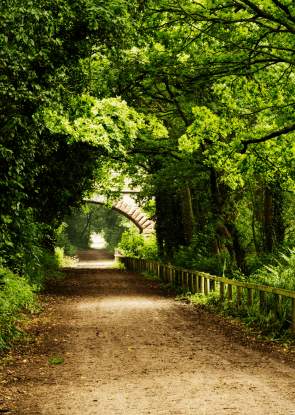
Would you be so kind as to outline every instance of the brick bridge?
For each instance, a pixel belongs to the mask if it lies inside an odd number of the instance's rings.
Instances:
[[[147,216],[138,205],[132,197],[132,194],[137,193],[136,191],[122,191],[122,196],[120,200],[115,202],[114,203],[111,208],[118,212],[126,217],[136,225],[139,230],[139,232],[146,236],[154,233],[155,226],[155,222],[147,217]],[[95,194],[90,197],[84,200],[88,203],[93,203],[107,205],[107,197]]]

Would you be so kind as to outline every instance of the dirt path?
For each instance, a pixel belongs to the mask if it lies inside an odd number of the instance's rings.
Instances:
[[[77,257],[79,258],[79,262],[76,265],[77,268],[102,268],[106,269],[107,268],[111,268],[114,264],[115,260],[114,256],[109,253],[106,249],[99,249],[101,250],[93,249],[89,249],[85,250],[79,250],[77,253]]]
[[[9,409],[8,414],[31,415],[119,415],[161,415],[172,414],[176,415],[271,414],[295,415],[295,370],[288,364],[273,358],[270,354],[256,351],[241,345],[225,335],[210,314],[195,309],[191,306],[176,302],[162,293],[155,283],[144,280],[134,274],[112,270],[89,270],[77,269],[47,298],[47,310],[35,328],[36,340],[19,356],[13,356],[13,361],[6,369],[6,380],[2,380],[2,410]],[[64,363],[56,366],[48,364],[48,357],[64,357]]]

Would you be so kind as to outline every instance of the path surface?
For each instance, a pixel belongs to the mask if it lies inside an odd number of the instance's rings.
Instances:
[[[77,268],[94,268],[105,269],[113,267],[115,263],[114,257],[105,249],[99,249],[101,250],[93,249],[89,249],[87,250],[82,250],[78,251],[77,255],[79,259],[79,261],[76,265]]]
[[[90,270],[78,269],[73,271],[57,290],[51,293],[48,301],[46,315],[41,318],[35,331],[37,342],[11,366],[6,383],[6,393],[11,392],[10,400],[15,409],[7,413],[22,415],[124,415],[171,415],[274,414],[288,415],[295,414],[295,370],[288,364],[275,359],[269,354],[250,349],[227,337],[208,313],[196,310],[191,306],[180,303],[166,296],[155,283],[143,279],[135,274],[113,270]],[[49,366],[48,358],[53,356],[64,357],[64,363],[56,366]]]

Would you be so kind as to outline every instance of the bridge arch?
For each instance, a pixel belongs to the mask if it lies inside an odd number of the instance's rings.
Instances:
[[[138,229],[140,233],[146,236],[153,234],[155,229],[155,222],[146,215],[142,210],[136,203],[129,194],[124,194],[120,200],[113,203],[111,208],[116,211],[123,215],[133,222]],[[86,199],[85,198],[85,202],[90,203],[105,205],[107,204],[107,199],[103,196],[98,195],[94,195]]]

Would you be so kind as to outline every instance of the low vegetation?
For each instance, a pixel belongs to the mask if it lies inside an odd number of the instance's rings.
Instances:
[[[21,331],[19,327],[19,323],[23,316],[23,312],[31,313],[37,310],[37,299],[36,297],[37,287],[31,284],[26,277],[21,277],[12,273],[10,270],[4,268],[0,268],[0,352],[11,344],[11,342],[21,335]]]
[[[133,228],[130,228],[123,233],[121,237],[118,247],[122,255],[130,257],[147,259],[154,260],[158,259],[158,251],[156,239],[155,235],[151,235],[145,238],[142,234],[139,234],[137,230]]]

